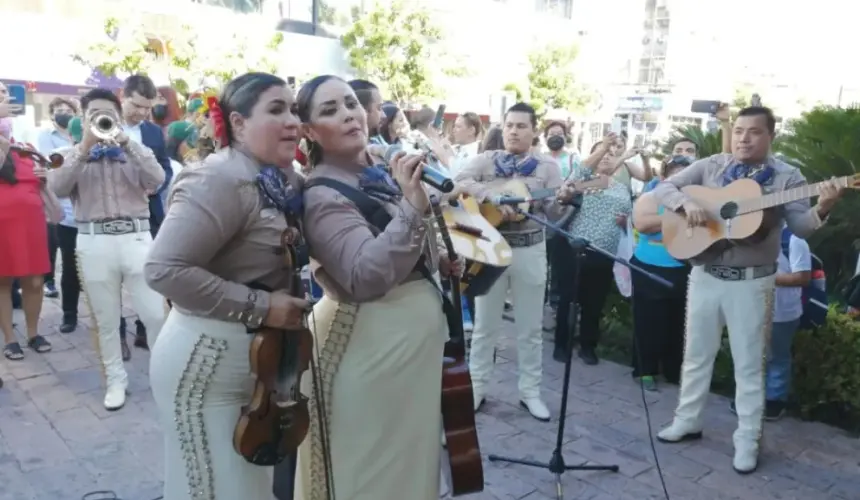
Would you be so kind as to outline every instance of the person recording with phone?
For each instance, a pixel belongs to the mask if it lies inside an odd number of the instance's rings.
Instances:
[[[53,171],[49,178],[49,186],[57,196],[71,198],[78,227],[77,250],[81,283],[96,322],[97,349],[106,374],[105,409],[116,410],[125,405],[128,378],[123,364],[119,333],[122,288],[126,289],[141,320],[152,335],[157,335],[164,321],[165,313],[161,296],[146,285],[143,274],[143,266],[152,243],[148,194],[156,191],[165,182],[165,172],[150,149],[130,139],[121,126],[122,104],[112,91],[96,87],[81,98],[83,114],[83,135],[80,144],[63,152],[65,161],[62,167]]]

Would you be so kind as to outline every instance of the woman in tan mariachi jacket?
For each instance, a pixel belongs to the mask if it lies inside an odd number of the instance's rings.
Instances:
[[[320,76],[305,84],[298,95],[298,109],[309,144],[309,161],[315,166],[306,181],[304,222],[314,276],[326,295],[315,307],[312,319],[322,373],[320,390],[325,409],[311,405],[311,432],[299,450],[295,500],[328,500],[332,479],[336,498],[435,500],[439,498],[441,363],[447,328],[438,284],[426,278],[440,264],[442,275],[462,267],[437,258],[436,240],[429,236],[428,197],[420,181],[419,156],[396,156],[390,164],[395,183],[381,167],[368,167],[366,114],[349,85],[335,76]],[[371,223],[361,212],[356,200],[370,201],[379,211]],[[317,416],[322,409],[325,428],[321,430]]]
[[[228,83],[219,100],[210,102],[210,118],[221,150],[207,157],[203,164],[185,169],[178,175],[170,195],[170,208],[145,266],[146,283],[174,303],[151,354],[150,381],[165,438],[164,500],[272,500],[272,467],[254,466],[233,450],[232,438],[242,407],[251,401],[252,391],[249,349],[254,335],[248,334],[263,325],[284,330],[301,326],[308,303],[288,295],[293,269],[285,268],[281,238],[289,226],[287,220],[300,213],[302,179],[291,169],[299,134],[299,122],[294,112],[293,91],[281,78],[265,73],[247,73]]]

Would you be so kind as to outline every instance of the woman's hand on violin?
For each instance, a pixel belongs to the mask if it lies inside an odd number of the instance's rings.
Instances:
[[[287,329],[300,328],[304,326],[304,319],[306,314],[309,310],[309,302],[305,300],[292,296],[285,292],[273,292],[270,296],[270,303],[268,312],[264,321],[264,325],[274,328],[283,329]]]
[[[439,269],[440,273],[443,278],[447,278],[453,276],[462,277],[465,271],[466,265],[465,257],[459,256],[452,262],[447,255],[440,255]]]
[[[405,199],[417,210],[421,213],[425,213],[429,207],[429,199],[426,191],[421,181],[422,170],[421,166],[424,159],[424,155],[410,155],[400,152],[391,159],[390,166],[394,178],[398,183],[403,193]]]

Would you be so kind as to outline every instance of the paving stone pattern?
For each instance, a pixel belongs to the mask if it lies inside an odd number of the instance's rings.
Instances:
[[[160,495],[163,462],[161,434],[147,380],[148,353],[135,348],[128,366],[131,393],[125,408],[113,413],[103,410],[99,371],[88,328],[91,319],[83,315],[77,332],[66,335],[57,332],[61,316],[58,300],[47,299],[40,330],[54,344],[54,351],[41,356],[30,351],[22,362],[0,361],[0,373],[6,384],[0,391],[0,500],[77,500],[91,490],[114,490],[122,500],[150,500]],[[731,435],[736,423],[725,398],[714,396],[708,402],[705,437],[701,442],[674,445],[654,444],[671,499],[695,500],[754,499],[851,500],[860,498],[860,442],[829,426],[788,419],[766,425],[764,449],[760,471],[742,478],[731,470]],[[574,363],[563,449],[567,464],[619,464],[620,472],[571,472],[563,475],[564,499],[637,500],[665,498],[651,449],[641,391],[631,380],[628,368],[603,361],[593,368]],[[494,382],[489,390],[489,398],[478,420],[483,455],[494,454],[548,460],[555,442],[563,366],[551,360],[549,342],[545,347],[543,393],[555,417],[549,424],[536,421],[517,405],[515,350],[509,332],[500,349]],[[536,500],[555,498],[555,478],[547,471],[516,465],[485,461],[485,492],[460,498],[472,500],[513,499]],[[674,387],[646,395],[654,430],[668,423],[678,397]],[[23,315],[16,311],[19,334],[23,339]]]

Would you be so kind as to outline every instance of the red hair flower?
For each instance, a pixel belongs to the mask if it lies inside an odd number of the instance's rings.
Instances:
[[[226,147],[229,142],[229,139],[227,135],[226,122],[223,111],[217,98],[218,97],[210,96],[207,99],[207,104],[209,116],[213,124],[213,130],[215,138],[218,140],[220,147]]]

